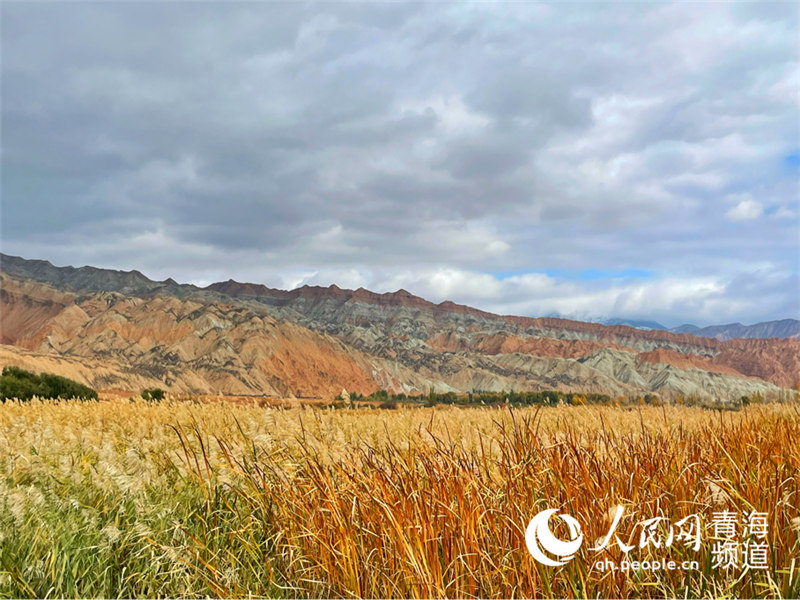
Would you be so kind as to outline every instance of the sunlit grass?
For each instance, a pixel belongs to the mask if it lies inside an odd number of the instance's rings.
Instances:
[[[396,411],[292,409],[117,401],[96,403],[55,402],[0,405],[0,595],[51,597],[215,596],[398,597],[535,597],[723,596],[796,597],[800,594],[800,549],[797,529],[800,510],[800,416],[795,405],[766,405],[724,413],[681,407],[631,409],[589,406],[513,410],[440,408],[401,409]],[[697,553],[676,544],[668,553],[637,550],[637,558],[697,559],[701,569],[684,573],[602,573],[592,568],[599,556],[585,548],[562,569],[539,566],[525,549],[524,530],[532,515],[547,507],[579,516],[589,542],[606,534],[610,507],[620,503],[637,516],[623,523],[628,534],[636,519],[663,515],[673,522],[694,511],[709,519],[714,510],[769,512],[770,566],[762,572],[711,569],[710,540]]]

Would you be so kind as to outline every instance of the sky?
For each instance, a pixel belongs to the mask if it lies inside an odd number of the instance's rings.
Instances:
[[[140,270],[153,279],[205,284],[230,278],[289,289],[305,284],[392,291],[402,288],[436,302],[447,299],[503,314],[658,320],[667,326],[800,318],[800,5],[796,3],[562,4],[502,3],[44,3],[2,2],[2,194],[0,206],[0,250],[64,265]]]

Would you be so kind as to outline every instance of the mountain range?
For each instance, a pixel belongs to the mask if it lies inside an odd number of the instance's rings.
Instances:
[[[548,318],[502,316],[451,302],[433,303],[403,290],[382,294],[363,289],[305,286],[289,291],[230,280],[202,288],[168,280],[155,282],[137,271],[119,271],[89,267],[56,267],[48,262],[0,254],[0,363],[63,374],[99,389],[139,390],[154,384],[174,392],[331,398],[344,390],[366,394],[382,388],[395,392],[536,390],[551,389],[624,395],[658,393],[667,396],[682,394],[730,399],[753,394],[776,395],[800,382],[800,338],[788,337],[722,339],[687,333]],[[792,327],[779,321],[774,327],[760,327],[761,334],[782,335]]]
[[[690,324],[686,324],[672,328],[668,328],[655,321],[622,319],[618,318],[611,318],[601,322],[606,325],[624,325],[647,330],[662,330],[677,333],[686,333],[701,337],[709,337],[721,340],[728,340],[736,338],[800,338],[800,320],[791,318],[757,323],[752,325],[744,325],[740,323],[734,323],[701,327]]]

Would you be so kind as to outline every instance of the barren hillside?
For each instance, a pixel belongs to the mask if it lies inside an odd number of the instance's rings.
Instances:
[[[153,282],[140,273],[54,267],[48,263],[3,256],[0,284],[0,333],[3,345],[0,361],[32,367],[38,363],[98,387],[130,389],[157,384],[175,391],[286,396],[332,397],[343,389],[367,394],[379,388],[422,394],[433,388],[440,391],[552,389],[619,394],[654,392],[696,394],[726,398],[755,393],[772,393],[800,382],[800,339],[735,339],[727,341],[667,332],[556,319],[501,316],[449,302],[434,304],[402,290],[388,294],[307,286],[289,292],[230,281],[199,288],[173,282]]]

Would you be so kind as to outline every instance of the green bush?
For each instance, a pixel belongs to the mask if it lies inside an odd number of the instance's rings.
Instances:
[[[143,399],[149,402],[155,402],[163,400],[165,397],[166,392],[162,389],[158,388],[147,388],[142,391],[141,396]]]
[[[97,392],[89,387],[64,377],[46,373],[37,374],[17,367],[8,366],[4,368],[0,377],[0,400],[16,399],[28,401],[35,397],[46,399],[69,399],[98,400]]]

